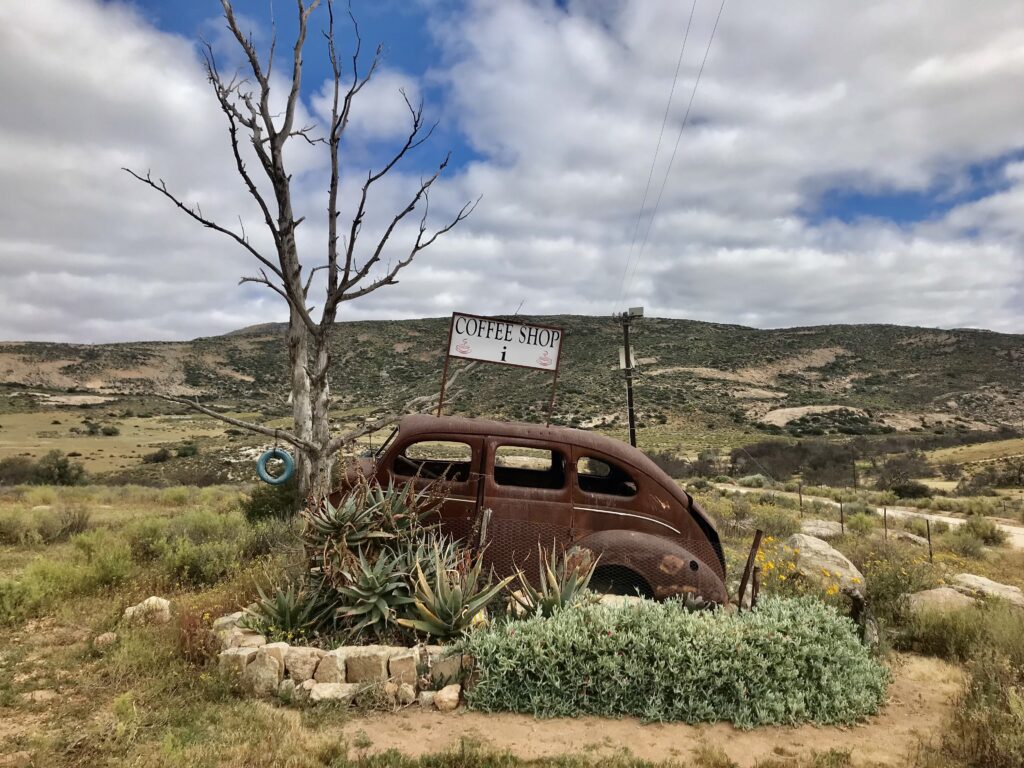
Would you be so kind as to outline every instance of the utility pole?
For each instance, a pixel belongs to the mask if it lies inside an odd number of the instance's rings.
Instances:
[[[637,444],[636,437],[636,427],[633,390],[633,360],[631,350],[629,333],[631,320],[635,317],[643,317],[643,307],[631,307],[627,312],[623,312],[619,317],[622,324],[624,345],[620,359],[620,366],[625,370],[629,437],[630,443],[634,448]]]

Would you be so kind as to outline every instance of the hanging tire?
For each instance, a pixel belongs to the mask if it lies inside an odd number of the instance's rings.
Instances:
[[[256,467],[259,478],[270,485],[280,485],[286,483],[295,473],[295,461],[289,452],[279,448],[273,448],[263,453],[257,461]],[[284,468],[280,475],[274,476],[267,471],[267,464],[274,459],[278,459],[283,463]]]

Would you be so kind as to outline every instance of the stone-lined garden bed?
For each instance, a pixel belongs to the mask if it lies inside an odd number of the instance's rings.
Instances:
[[[256,696],[277,697],[288,703],[309,704],[328,702],[347,704],[352,702],[380,707],[405,706],[415,704],[449,712],[459,706],[462,690],[472,667],[471,660],[443,646],[423,645],[412,647],[375,645],[343,646],[332,650],[267,641],[265,635],[238,625],[244,613],[238,612],[217,619],[212,626],[223,647],[217,662],[223,675],[238,682],[242,689]]]

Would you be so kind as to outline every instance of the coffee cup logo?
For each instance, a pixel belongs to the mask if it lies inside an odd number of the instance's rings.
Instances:
[[[468,339],[463,338],[459,344],[454,348],[457,352],[463,355],[469,354],[472,350],[468,343]]]
[[[537,360],[538,364],[544,367],[549,367],[553,362],[546,349],[542,354]]]

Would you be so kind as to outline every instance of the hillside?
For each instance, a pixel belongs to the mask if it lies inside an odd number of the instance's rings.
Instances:
[[[655,425],[683,419],[705,421],[708,428],[804,434],[868,434],[893,430],[927,430],[1021,424],[1024,414],[1024,337],[976,330],[941,330],[879,325],[844,325],[768,330],[682,320],[646,318],[635,323],[632,336],[640,373],[635,389],[640,421]],[[224,335],[185,342],[146,342],[90,346],[42,343],[0,343],[0,381],[9,394],[31,390],[42,396],[70,392],[100,396],[143,395],[154,392],[195,395],[267,415],[286,415],[286,363],[282,326],[262,325]],[[332,384],[338,418],[352,418],[436,389],[438,385],[448,318],[344,323],[337,326]],[[573,425],[616,427],[622,423],[622,377],[616,365],[622,330],[611,318],[559,316],[534,319],[565,327],[566,334],[554,421]],[[542,417],[550,390],[550,374],[490,366],[473,374],[454,410],[459,413],[531,420]],[[19,398],[9,399],[5,410],[15,409]]]

